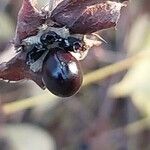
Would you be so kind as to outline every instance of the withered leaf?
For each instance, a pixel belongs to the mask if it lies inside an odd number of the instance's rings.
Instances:
[[[118,20],[120,15],[120,11],[123,6],[125,6],[126,5],[118,2],[117,2],[105,0],[64,0],[53,10],[51,15],[51,19],[63,26],[65,26],[69,28],[72,33],[86,34],[89,33],[96,32],[96,31],[112,27],[116,26]]]
[[[18,17],[16,32],[15,38],[14,42],[16,47],[20,46],[22,40],[30,36],[37,34],[39,27],[44,23],[46,18],[45,19],[45,14],[42,13],[35,8],[31,2],[31,0],[23,0],[22,6],[19,12]]]
[[[11,61],[1,63],[0,66],[0,79],[11,81],[18,81],[24,79],[28,79],[32,80],[38,84],[41,88],[44,88],[44,85],[42,81],[42,77],[40,72],[36,73],[33,72],[26,64],[26,53],[22,52],[21,52],[17,54],[15,54],[17,55],[10,60]]]

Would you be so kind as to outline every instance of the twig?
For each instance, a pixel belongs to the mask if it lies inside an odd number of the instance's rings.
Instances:
[[[145,118],[141,120],[137,121],[127,125],[124,129],[127,135],[134,135],[141,132],[145,129],[148,128],[149,130],[150,126],[150,117],[146,117],[148,118]]]
[[[112,64],[97,70],[87,74],[87,75],[84,76],[84,79],[83,86],[86,86],[90,84],[94,83],[98,81],[99,82],[115,74],[125,70],[131,67],[134,62],[137,58],[138,57],[132,57],[121,61],[114,64]]]
[[[58,100],[57,101],[59,100],[55,98],[57,97],[53,95],[46,91],[47,92],[41,95],[35,96],[28,98],[13,102],[6,104],[3,106],[2,107],[4,113],[8,115],[9,114],[11,114],[15,112],[30,108],[37,106],[41,104],[50,102]]]

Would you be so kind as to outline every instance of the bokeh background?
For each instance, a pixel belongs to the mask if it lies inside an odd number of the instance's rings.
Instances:
[[[22,81],[18,83],[7,83],[1,80],[0,83],[0,150],[150,150],[150,0],[131,0],[127,8],[122,9],[122,14],[117,26],[117,30],[112,28],[107,30],[100,31],[99,33],[108,43],[102,43],[100,47],[96,47],[91,49],[86,59],[81,62],[82,67],[85,74],[104,67],[108,65],[114,64],[125,59],[128,60],[122,63],[123,68],[129,61],[130,57],[134,57],[134,61],[126,69],[108,77],[106,72],[106,78],[98,82],[89,84],[86,86],[82,87],[78,94],[70,98],[64,99],[53,96],[50,92],[41,90],[35,83],[28,81]],[[21,0],[0,0],[0,57],[6,52],[9,57],[10,53],[6,50],[9,49],[10,41],[14,38],[17,15],[22,2]],[[43,7],[49,0],[38,1],[38,7]],[[142,53],[142,57],[135,57]],[[26,109],[21,105],[26,105],[27,109]],[[24,102],[17,104],[13,102]]]

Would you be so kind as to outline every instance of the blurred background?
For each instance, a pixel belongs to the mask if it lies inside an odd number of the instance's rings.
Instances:
[[[28,81],[23,81],[16,83],[7,83],[3,81],[0,81],[0,135],[0,150],[150,150],[150,57],[149,53],[150,49],[150,0],[131,0],[127,8],[122,9],[122,14],[117,26],[117,30],[111,29],[100,31],[99,33],[107,42],[98,47],[91,49],[85,60],[81,62],[82,67],[85,74],[130,57],[135,56],[142,51],[143,57],[137,58],[128,69],[110,76],[102,81],[82,87],[78,94],[70,98],[64,99],[53,96],[50,92],[41,90],[35,83]],[[15,33],[17,14],[22,2],[21,0],[0,0],[0,55],[6,52]],[[16,106],[8,105],[9,104],[16,101],[28,101],[30,105],[23,103],[29,108],[21,110],[22,106],[18,106],[21,111],[15,111]],[[39,8],[40,7],[44,6],[49,0],[38,1]],[[36,107],[30,107],[33,101],[37,103]],[[127,65],[123,63],[122,65]]]

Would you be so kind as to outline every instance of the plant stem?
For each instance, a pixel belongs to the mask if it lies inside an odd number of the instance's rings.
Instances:
[[[86,86],[93,83],[99,82],[115,74],[125,70],[129,68],[130,68],[130,67],[134,62],[136,58],[134,57],[132,57],[121,61],[114,64],[109,65],[105,67],[99,69],[90,73],[88,73],[88,74],[84,76],[83,86]]]
[[[28,98],[20,100],[18,100],[13,102],[7,103],[9,104],[4,104],[2,108],[4,113],[8,115],[9,114],[15,113],[15,112],[30,108],[37,106],[41,104],[50,102],[51,100],[51,102],[54,101],[56,102],[57,99],[55,98],[57,97],[47,92],[46,93],[36,96],[35,96]]]
[[[149,130],[150,126],[150,117],[149,117],[142,119],[127,125],[124,129],[125,131],[128,135],[136,135],[136,134],[141,132],[145,129],[148,128]]]

